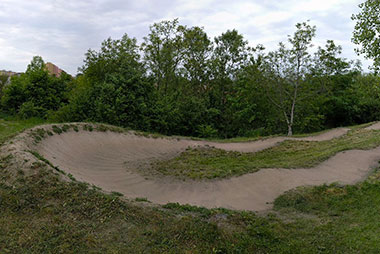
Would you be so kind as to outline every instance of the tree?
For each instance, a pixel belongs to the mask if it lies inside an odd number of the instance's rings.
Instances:
[[[44,62],[40,56],[34,56],[25,73],[18,76],[13,76],[11,79],[11,83],[5,87],[4,94],[1,99],[2,106],[7,111],[13,113],[19,113],[21,112],[24,117],[29,117],[33,116],[46,117],[49,110],[50,111],[54,111],[61,107],[65,102],[67,84],[71,79],[67,75],[63,75],[59,78],[49,75]]]
[[[364,54],[367,59],[374,59],[373,68],[377,73],[380,69],[380,0],[368,0],[363,3],[359,4],[361,11],[360,13],[352,15],[352,20],[357,21],[354,29],[352,41],[356,44],[362,47],[355,50],[359,54]]]
[[[144,43],[141,45],[144,52],[144,59],[148,68],[156,82],[157,90],[166,95],[168,91],[176,86],[178,82],[177,76],[182,56],[182,40],[183,26],[178,26],[178,20],[174,19],[173,21],[163,21],[153,24],[150,28],[150,34],[146,37],[144,37]]]
[[[191,86],[190,88],[197,94],[204,93],[208,89],[210,77],[210,59],[212,52],[212,43],[202,28],[198,27],[194,27],[188,28],[184,27],[182,43],[183,43],[182,66],[182,73],[184,77],[188,80]]]
[[[355,105],[351,95],[345,92],[351,86],[353,78],[357,72],[361,71],[360,67],[356,61],[349,61],[341,56],[342,48],[340,45],[336,45],[333,40],[327,40],[325,47],[318,47],[313,59],[311,71],[307,78],[308,82],[315,90],[313,98],[307,101],[309,103],[302,105],[305,108],[315,109],[312,111],[305,111],[305,118],[314,119],[314,122],[309,124],[310,126],[303,124],[307,129],[316,131],[323,128],[323,126],[332,128],[346,124],[355,124],[351,121]],[[301,131],[305,131],[304,127]]]
[[[94,50],[89,49],[85,55],[84,64],[79,70],[93,83],[104,82],[111,73],[117,73],[123,70],[125,66],[129,67],[133,66],[138,72],[145,72],[142,65],[139,61],[140,59],[140,55],[139,48],[137,44],[137,40],[135,38],[131,38],[126,34],[124,34],[121,39],[115,40],[109,38],[102,42],[100,50],[98,52]]]
[[[353,62],[349,62],[344,58],[339,57],[342,52],[342,48],[340,45],[336,45],[333,40],[327,40],[325,48],[319,47],[317,51],[314,56],[313,67],[313,74],[320,76],[328,76],[347,73],[350,67]]]
[[[0,98],[1,98],[3,93],[3,89],[9,78],[9,76],[4,74],[0,74]]]
[[[235,86],[238,76],[249,62],[251,54],[251,49],[248,45],[248,41],[244,39],[243,35],[239,34],[237,30],[229,30],[214,38],[214,44],[215,44],[211,60],[211,74],[210,78],[212,83],[212,87],[210,93],[210,105],[216,113],[215,126],[216,124],[226,138],[228,135],[228,128],[233,118],[228,109],[230,105],[236,101],[233,97],[236,95]]]
[[[121,39],[115,40],[109,38],[102,43],[102,47],[99,51],[89,50],[86,55],[82,69],[83,74],[77,81],[77,86],[72,90],[70,98],[70,103],[58,113],[66,120],[89,120],[108,123],[126,127],[149,130],[149,120],[151,104],[155,102],[152,96],[153,87],[145,75],[145,69],[143,64],[140,60],[139,48],[135,38],[129,38],[126,33]]]
[[[306,74],[309,72],[310,68],[311,57],[308,51],[311,46],[312,39],[315,35],[316,30],[315,26],[311,26],[305,22],[296,24],[297,31],[288,40],[292,48],[287,48],[284,43],[280,43],[278,51],[270,52],[266,57],[265,70],[267,78],[267,82],[265,82],[264,87],[266,89],[268,98],[280,111],[286,122],[288,130],[288,136],[292,135],[297,102],[303,97],[308,95],[309,88],[305,81]]]

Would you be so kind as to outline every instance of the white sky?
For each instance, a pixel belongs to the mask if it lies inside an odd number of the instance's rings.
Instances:
[[[34,55],[41,55],[46,62],[50,61],[71,74],[76,75],[78,67],[82,65],[85,53],[89,48],[98,49],[102,41],[109,37],[118,40],[125,32],[131,37],[137,37],[139,44],[149,31],[149,25],[162,20],[170,20],[178,17],[180,24],[203,27],[211,38],[219,35],[229,29],[237,29],[251,45],[262,44],[269,50],[275,50],[279,42],[287,40],[287,35],[294,33],[296,23],[310,20],[311,25],[317,25],[317,35],[314,41],[314,45],[319,46],[325,45],[326,40],[331,39],[343,47],[343,56],[349,59],[361,59],[365,70],[370,62],[356,55],[354,51],[355,46],[351,41],[352,32],[355,24],[351,19],[351,15],[359,12],[358,4],[365,0],[222,0],[204,0],[200,1],[184,0],[46,0],[0,0],[0,69],[24,72]]]

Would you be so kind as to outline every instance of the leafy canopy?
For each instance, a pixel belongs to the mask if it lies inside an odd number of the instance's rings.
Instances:
[[[368,0],[365,2],[360,4],[361,12],[357,14],[352,16],[352,20],[356,21],[355,29],[354,29],[352,41],[356,44],[362,47],[355,50],[359,54],[364,54],[367,59],[374,59],[373,68],[375,72],[379,72],[380,68],[380,0]]]

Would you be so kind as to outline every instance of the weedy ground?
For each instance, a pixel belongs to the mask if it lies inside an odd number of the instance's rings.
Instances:
[[[242,211],[232,211],[224,209],[208,209],[186,205],[172,204],[160,206],[138,201],[128,200],[116,193],[106,194],[97,188],[75,181],[61,181],[58,172],[53,171],[42,161],[33,164],[26,175],[23,169],[18,169],[15,175],[11,170],[12,156],[0,157],[0,253],[377,253],[380,248],[380,190],[379,173],[375,173],[365,182],[352,186],[325,185],[316,187],[295,189],[282,195],[275,201],[274,210],[261,214]],[[0,135],[6,139],[14,135],[18,131],[34,125],[16,120],[1,120],[3,126],[18,126],[12,130],[5,128],[0,129]],[[357,141],[357,144],[367,144]]]

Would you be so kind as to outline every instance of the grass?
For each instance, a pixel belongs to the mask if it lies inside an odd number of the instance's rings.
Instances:
[[[105,194],[82,183],[74,182],[63,182],[42,164],[34,168],[33,174],[22,175],[13,182],[0,180],[0,251],[6,253],[250,253],[263,249],[269,249],[278,250],[279,246],[261,248],[254,239],[260,240],[264,235],[258,234],[251,237],[249,231],[245,232],[246,224],[260,226],[254,230],[266,231],[266,227],[272,222],[257,216],[253,213],[242,213],[218,209],[211,210],[189,206],[183,206],[176,204],[169,204],[163,207],[156,206],[150,207],[144,207],[122,200],[117,193]],[[1,173],[3,178],[8,173],[4,169]]]
[[[310,188],[300,188],[289,192],[276,199],[275,208],[284,216],[291,213],[314,216],[316,223],[309,224],[309,219],[296,220],[297,230],[297,236],[308,235],[312,237],[305,237],[306,244],[310,244],[317,245],[321,252],[332,253],[376,253],[380,248],[378,238],[380,231],[380,216],[379,212],[380,204],[380,186],[377,175],[377,180],[368,180],[363,183],[352,186],[346,186],[326,185]],[[300,226],[300,221],[304,226]]]
[[[36,163],[29,169],[18,169],[17,171],[29,170],[29,174],[17,173],[15,177],[11,172],[12,156],[0,157],[0,253],[378,253],[380,246],[378,239],[380,232],[380,173],[375,173],[365,182],[352,186],[326,185],[292,190],[277,198],[274,205],[274,211],[259,215],[251,212],[210,209],[172,203],[162,206],[146,205],[126,200],[118,193],[105,194],[97,188],[76,181],[68,182],[62,181],[55,172],[49,169],[45,163]],[[377,144],[377,139],[372,137],[375,133],[358,132],[352,132],[346,141],[337,141],[340,147],[348,147],[350,142],[362,148]],[[2,129],[0,135],[11,137],[16,134],[17,128],[13,132]],[[135,201],[145,201],[144,197]]]
[[[122,199],[116,194],[105,194],[84,184],[76,182],[63,182],[41,164],[32,175],[27,176],[21,175],[12,185],[8,181],[0,180],[0,250],[4,253],[361,253],[365,252],[374,253],[380,248],[378,237],[380,233],[380,183],[376,180],[370,181],[354,186],[341,187],[334,185],[299,189],[286,193],[276,200],[274,212],[259,216],[254,213],[231,211],[224,209],[209,209],[173,203],[162,206],[140,206]],[[2,169],[2,176],[7,173]]]
[[[257,171],[262,168],[289,168],[312,167],[329,158],[339,152],[354,149],[370,149],[380,145],[380,131],[368,131],[361,128],[357,128],[343,136],[332,140],[319,142],[313,141],[307,141],[287,140],[276,146],[256,153],[245,153],[226,151],[221,149],[200,147],[196,148],[189,148],[177,157],[169,160],[155,162],[150,169],[154,173],[173,176],[183,179],[203,179],[224,178]]]
[[[33,118],[25,120],[22,120],[15,117],[12,117],[0,114],[0,145],[5,141],[13,136],[18,133],[24,130],[41,124],[46,123],[46,121],[38,118]]]

